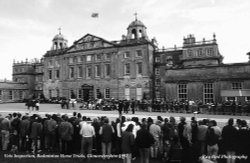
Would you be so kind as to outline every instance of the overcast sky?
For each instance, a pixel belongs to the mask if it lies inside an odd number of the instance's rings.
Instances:
[[[224,63],[247,62],[248,60],[246,53],[250,51],[250,43],[249,39],[250,33],[250,0],[0,0],[0,50],[1,54],[0,65],[0,79],[12,79],[12,64],[14,59],[19,61],[27,59],[40,58],[51,48],[52,43],[52,39],[58,32],[58,28],[62,27],[62,33],[68,40],[70,46],[73,41],[77,40],[88,33],[98,36],[110,41],[120,40],[122,35],[127,33],[126,29],[130,23],[134,20],[134,13],[138,12],[138,19],[142,21],[147,27],[147,31],[149,38],[156,37],[160,47],[164,47],[169,48],[175,45],[182,46],[183,41],[183,37],[189,34],[195,34],[197,42],[205,37],[207,40],[212,38],[213,33],[216,33],[217,41],[219,45],[220,52],[224,57]],[[91,15],[94,12],[100,13],[98,18],[92,18]]]

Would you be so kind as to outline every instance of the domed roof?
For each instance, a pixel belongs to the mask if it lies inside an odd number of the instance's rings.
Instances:
[[[128,26],[128,28],[138,26],[146,27],[145,26],[141,21],[136,19],[137,20],[135,20],[129,24],[131,25]]]
[[[60,33],[56,35],[55,36],[53,39],[54,40],[66,40],[66,38]]]

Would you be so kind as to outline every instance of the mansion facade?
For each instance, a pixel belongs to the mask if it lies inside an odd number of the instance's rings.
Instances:
[[[204,103],[221,102],[224,100],[238,100],[243,101],[250,100],[250,62],[230,64],[224,64],[222,55],[220,54],[215,34],[211,40],[196,41],[195,37],[191,35],[184,39],[182,47],[175,47],[171,49],[159,49],[155,43],[155,39],[150,40],[147,34],[146,27],[141,21],[135,19],[127,28],[127,35],[123,35],[121,40],[117,41],[108,41],[100,37],[91,34],[87,34],[73,43],[73,45],[68,46],[67,40],[60,32],[53,38],[51,47],[40,60],[17,62],[13,62],[13,81],[8,83],[0,84],[0,96],[13,90],[12,95],[7,95],[3,101],[16,101],[22,98],[29,98],[43,94],[46,98],[59,97],[71,98],[73,96],[86,101],[90,99],[103,98],[128,99],[157,99],[176,100],[180,101],[187,100],[198,100]],[[5,100],[11,96],[11,100]]]

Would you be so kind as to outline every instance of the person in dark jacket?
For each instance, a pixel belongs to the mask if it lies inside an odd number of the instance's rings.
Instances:
[[[131,107],[132,114],[135,114],[135,101],[136,100],[132,99],[130,107]]]
[[[126,156],[125,159],[123,159],[125,163],[131,163],[132,152],[132,148],[134,144],[135,140],[134,134],[132,133],[134,125],[133,124],[129,124],[127,128],[122,134],[122,153],[127,155]]]
[[[232,118],[231,117],[228,121],[228,125],[224,126],[222,132],[222,139],[224,151],[226,152],[227,156],[232,156],[236,154],[236,152],[237,130],[233,125],[234,123],[234,119]],[[234,163],[235,161],[235,159],[228,157],[227,159],[227,163]]]
[[[19,144],[19,131],[20,127],[19,129],[21,115],[20,113],[16,114],[18,113],[13,113],[13,120],[11,122],[11,142],[10,140],[11,144],[11,148],[12,152],[14,152],[18,150]]]
[[[141,127],[141,129],[137,132],[137,136],[135,140],[135,144],[138,146],[140,154],[140,162],[143,163],[149,163],[150,149],[150,148],[154,143],[155,141],[152,135],[151,135],[147,129],[147,125],[145,124],[144,123]]]
[[[123,116],[122,115],[122,111],[124,107],[124,105],[122,101],[119,101],[118,105],[118,109],[119,117]]]
[[[103,126],[101,126],[99,133],[101,137],[102,147],[102,154],[105,155],[109,155],[111,154],[112,144],[112,136],[114,132],[114,128],[109,124],[109,120],[110,119],[106,118],[105,117]]]
[[[35,153],[39,152],[40,148],[40,139],[42,134],[43,124],[42,126],[42,121],[41,117],[37,117],[39,116],[35,117],[35,119],[32,124],[31,127],[30,139],[32,140],[32,152]]]
[[[62,146],[61,147],[61,152],[64,154],[71,154],[69,153],[73,150],[71,150],[71,146],[69,145],[71,145],[72,137],[74,132],[73,130],[73,126],[69,121],[68,123],[68,119],[67,115],[62,116],[63,120],[60,124],[58,129],[59,137],[60,137]]]
[[[23,116],[21,121],[20,122],[19,126],[20,130],[20,148],[23,152],[24,151],[28,150],[28,141],[27,141],[29,137],[30,127],[30,121],[28,116]]]
[[[214,123],[212,119],[209,123],[208,128],[206,135],[207,152],[207,155],[210,156],[216,156],[218,155],[219,147],[218,145],[219,141],[219,136],[220,135],[216,134],[215,130],[213,126],[214,126]],[[216,158],[212,158],[211,160],[215,162],[216,162]]]
[[[240,156],[242,155],[247,156],[247,159],[243,159],[237,160],[237,163],[239,162],[240,163],[246,163],[250,162],[250,132],[249,128],[248,128],[246,120],[242,120],[241,123],[241,127],[238,131],[237,138],[237,154],[235,154]]]
[[[44,121],[44,125],[45,141],[45,148],[49,150],[47,151],[54,151],[52,152],[56,151],[56,131],[58,126],[57,121],[56,122],[57,117],[54,113],[51,117],[51,115],[47,115],[47,119]]]

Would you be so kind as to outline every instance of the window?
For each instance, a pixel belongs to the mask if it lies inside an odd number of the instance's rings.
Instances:
[[[60,97],[60,90],[58,89],[56,89],[56,97]]]
[[[100,89],[98,87],[96,90],[96,98],[100,99],[101,97],[102,99]]]
[[[125,98],[126,100],[130,100],[130,88],[125,88],[124,93],[125,91]]]
[[[242,82],[233,82],[232,85],[232,89],[242,89]]]
[[[52,90],[49,90],[49,98],[52,98]]]
[[[76,99],[76,97],[75,93],[73,89],[71,89],[70,92],[70,98],[72,99]]]
[[[19,93],[19,99],[23,99],[23,91],[20,90],[18,93]]]
[[[155,68],[155,75],[160,75],[160,69],[159,68]]]
[[[202,56],[202,49],[201,48],[197,50],[197,55],[198,57]]]
[[[129,52],[125,52],[124,54],[124,58],[130,58],[130,53]]]
[[[78,78],[82,78],[83,76],[83,68],[84,67],[80,66],[78,68]]]
[[[69,64],[73,64],[74,62],[74,58],[69,58]]]
[[[68,77],[73,78],[74,78],[74,67],[70,67],[69,70],[69,74],[70,76]]]
[[[92,72],[91,67],[87,67],[87,78],[91,78],[92,74]]]
[[[79,56],[78,55],[77,60],[78,63],[83,61],[83,57],[81,56]]]
[[[205,50],[207,51],[206,52],[208,56],[214,55],[213,54],[213,48],[209,48]]]
[[[141,76],[142,72],[142,63],[140,62],[141,63],[137,63],[137,74],[140,74]]]
[[[55,66],[58,67],[60,66],[58,61],[56,59],[55,64]]]
[[[100,65],[96,65],[95,68],[95,75],[96,77],[100,77],[101,73],[101,69]]]
[[[160,63],[160,57],[156,57],[155,60],[156,63]]]
[[[188,49],[187,53],[187,57],[192,57],[193,55],[193,51],[190,49]]]
[[[179,84],[178,87],[178,95],[179,101],[183,101],[187,100],[187,84]]]
[[[48,70],[48,73],[49,79],[52,79],[52,70]]]
[[[56,70],[56,79],[59,79],[60,77],[60,70]]]
[[[245,98],[245,102],[246,101],[250,102],[250,96],[246,96]]]
[[[11,89],[9,92],[9,99],[12,100],[13,98],[13,91]]]
[[[209,103],[213,103],[214,99],[213,87],[213,83],[205,83],[204,86],[203,90],[204,98],[204,102],[205,104]]]
[[[2,98],[2,90],[0,90],[0,101]]]
[[[136,98],[137,100],[141,100],[142,98],[142,88],[136,88]]]
[[[107,53],[106,55],[105,53],[105,60],[110,60],[111,58],[111,53]]]
[[[91,61],[91,55],[89,55],[86,57],[86,61],[89,62]]]
[[[161,93],[158,91],[155,92],[156,99],[159,99],[160,101],[161,97]]]
[[[48,65],[48,66],[52,66],[53,65],[53,61],[51,60],[49,60]]]
[[[142,51],[141,50],[137,50],[136,53],[136,57],[142,57]]]
[[[230,101],[237,101],[237,97],[225,97],[225,100]]]
[[[160,79],[156,79],[155,84],[156,86],[160,86],[161,84],[161,80]]]
[[[96,57],[96,61],[100,61],[101,59],[101,54],[97,54]]]
[[[106,88],[105,91],[105,98],[110,98],[110,88]]]
[[[130,73],[130,63],[126,63],[124,66],[124,73],[125,75],[129,75]]]
[[[75,57],[77,56],[73,57],[73,63],[76,63],[77,61],[77,57]]]
[[[105,67],[105,76],[107,76],[105,77],[110,76],[111,72],[111,65],[110,64],[106,64]]]
[[[81,99],[83,98],[83,93],[82,95],[83,90],[81,89],[79,89],[78,92],[78,98]]]

